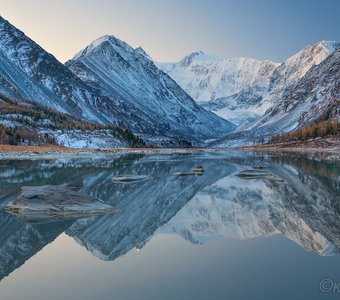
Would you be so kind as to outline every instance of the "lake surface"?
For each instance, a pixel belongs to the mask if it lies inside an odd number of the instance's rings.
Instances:
[[[98,156],[91,158],[44,160],[0,160],[0,300],[117,299],[340,299],[340,162],[299,157],[230,152],[222,154],[217,153],[170,155],[136,155]],[[5,211],[5,206],[17,197],[22,186],[42,186],[47,184],[58,185],[66,184],[83,194],[91,196],[120,209],[118,213],[102,216],[95,216],[74,220],[34,222],[13,216]],[[150,179],[133,183],[116,183],[111,178],[125,174],[150,175]],[[173,176],[178,172],[191,172],[195,166],[203,166],[204,173],[185,176]]]

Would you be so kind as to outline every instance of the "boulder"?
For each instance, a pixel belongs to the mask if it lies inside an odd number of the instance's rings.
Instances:
[[[21,216],[27,219],[62,218],[69,218],[73,219],[95,215],[100,215],[113,213],[117,211],[117,209],[98,200],[87,195],[82,194],[68,186],[64,184],[59,186],[51,185],[24,187],[21,188],[21,192],[17,198],[6,206],[5,210],[13,215]]]

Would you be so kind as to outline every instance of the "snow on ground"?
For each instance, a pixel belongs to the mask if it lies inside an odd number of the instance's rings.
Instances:
[[[128,146],[127,143],[114,137],[109,133],[105,130],[98,131],[92,132],[83,132],[79,130],[69,131],[70,132],[63,133],[59,131],[54,134],[57,143],[63,146],[71,148],[123,148]]]

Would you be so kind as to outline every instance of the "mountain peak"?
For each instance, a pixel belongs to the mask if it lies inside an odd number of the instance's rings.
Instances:
[[[338,48],[340,48],[340,43],[339,43],[335,41],[331,41],[321,40],[323,41],[319,41],[316,45],[316,46],[320,46],[324,47],[327,51],[331,53],[337,49]]]
[[[152,60],[148,53],[139,45],[135,48],[135,50],[136,52],[150,60]]]
[[[197,61],[214,61],[214,62],[222,60],[223,59],[217,56],[209,55],[208,55],[203,52],[204,51],[199,50],[191,53],[183,58],[180,62],[181,65],[186,66],[190,65],[192,62]]]
[[[102,47],[104,44],[108,44],[113,47],[124,48],[125,50],[131,47],[121,40],[112,35],[105,35],[96,39],[85,48],[76,54],[73,58],[73,60],[79,59],[81,57],[86,56],[91,53],[97,49]]]

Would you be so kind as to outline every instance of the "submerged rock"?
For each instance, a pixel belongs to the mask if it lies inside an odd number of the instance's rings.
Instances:
[[[260,170],[266,169],[265,168],[265,166],[259,165],[255,166],[253,166],[253,169]]]
[[[201,176],[202,174],[203,176],[204,170],[202,166],[201,166],[195,166],[192,171],[197,175]]]
[[[113,178],[112,181],[116,183],[130,183],[143,181],[151,179],[151,177],[147,175],[141,175],[125,174],[127,175],[118,176]]]
[[[185,171],[177,172],[170,174],[173,176],[196,176],[194,175],[201,176],[204,172],[204,170],[202,166],[196,166],[191,170],[193,171]]]
[[[245,170],[235,175],[243,179],[266,179],[276,181],[283,181],[282,179],[270,173],[264,171],[251,169],[252,170]]]
[[[6,207],[6,211],[14,215],[20,216],[26,219],[62,218],[74,219],[89,216],[107,214],[116,212],[117,209],[98,200],[89,196],[80,193],[65,185],[53,186],[55,185],[46,185],[42,186],[22,187],[22,190],[17,199],[9,203]]]

